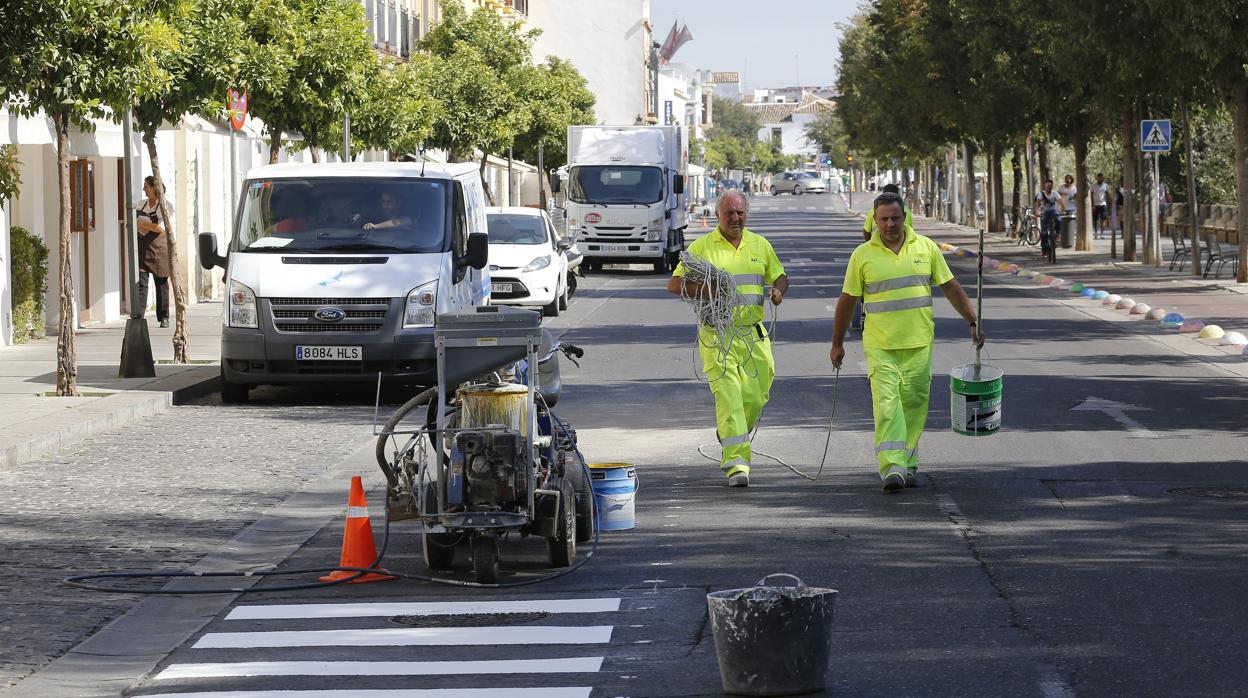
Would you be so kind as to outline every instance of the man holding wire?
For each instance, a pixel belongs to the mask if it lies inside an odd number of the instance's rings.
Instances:
[[[918,443],[925,426],[930,395],[932,348],[934,333],[931,285],[939,286],[950,303],[968,324],[972,342],[981,348],[985,338],[978,326],[975,310],[964,290],[955,279],[936,244],[904,224],[904,201],[897,193],[884,192],[873,201],[873,213],[877,226],[869,241],[860,244],[851,255],[835,315],[830,360],[838,371],[845,357],[843,342],[855,304],[861,299],[869,318],[862,338],[872,396],[875,431],[874,440],[882,487],[888,493],[917,485]]]
[[[698,331],[699,353],[715,403],[718,437],[721,447],[721,468],[727,477],[728,487],[748,487],[751,458],[751,434],[767,401],[775,370],[769,337],[763,323],[765,297],[778,307],[789,287],[787,276],[771,244],[765,238],[745,228],[749,206],[747,198],[738,191],[728,191],[717,200],[718,226],[689,246],[688,253],[732,277],[737,292],[729,321],[722,328],[701,324]],[[673,294],[708,302],[727,298],[728,294],[708,276],[703,281],[686,278],[686,268],[684,262],[676,268],[666,288]]]

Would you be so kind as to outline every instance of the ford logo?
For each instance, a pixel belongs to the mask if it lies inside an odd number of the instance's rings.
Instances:
[[[345,318],[346,312],[336,307],[323,307],[316,310],[313,315],[317,320],[325,322],[338,322]]]

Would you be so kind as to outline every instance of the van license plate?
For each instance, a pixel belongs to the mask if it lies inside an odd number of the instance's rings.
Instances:
[[[357,361],[362,359],[362,347],[358,346],[311,346],[297,345],[295,348],[296,360],[330,360]]]
[[[491,283],[492,293],[510,293],[514,290],[512,284],[508,283]]]

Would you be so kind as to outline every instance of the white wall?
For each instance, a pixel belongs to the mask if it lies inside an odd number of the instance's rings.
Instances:
[[[12,293],[9,270],[11,266],[11,253],[8,215],[7,211],[11,204],[8,200],[0,201],[0,346],[6,346],[12,344]]]
[[[794,114],[791,121],[765,124],[761,127],[758,133],[758,139],[764,142],[771,143],[773,128],[781,128],[781,151],[786,154],[803,154],[813,156],[818,154],[818,148],[817,144],[808,140],[805,135],[806,125],[814,121],[818,116],[812,114]]]
[[[586,79],[589,89],[598,98],[594,110],[598,123],[612,125],[632,125],[638,115],[644,116],[649,112],[645,102],[646,68],[646,32],[642,22],[648,18],[648,0],[544,0],[530,3],[528,26],[541,29],[543,33],[536,41],[533,52],[535,62],[543,62],[551,54],[571,61]]]

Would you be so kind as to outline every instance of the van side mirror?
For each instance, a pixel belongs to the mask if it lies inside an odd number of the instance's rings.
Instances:
[[[676,194],[683,194],[685,189],[685,179],[684,175],[676,174],[673,179],[673,192]]]
[[[218,254],[216,246],[216,236],[210,232],[201,232],[198,236],[198,244],[199,262],[202,268],[210,270],[214,267],[219,267],[225,270],[227,258]]]
[[[482,269],[488,264],[488,235],[485,233],[470,233],[467,244],[467,253],[465,261],[468,266],[475,269]]]

